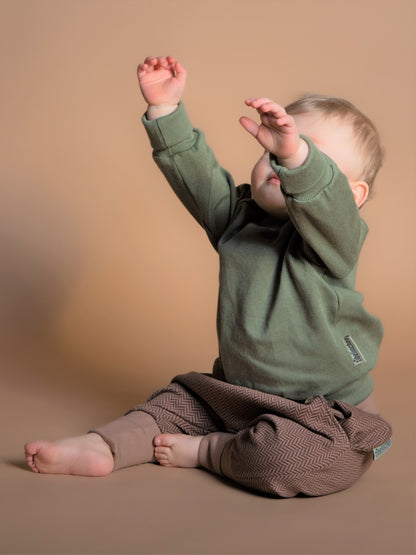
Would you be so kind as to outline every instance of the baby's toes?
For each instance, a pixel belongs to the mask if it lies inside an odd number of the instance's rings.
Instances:
[[[159,446],[155,448],[155,454],[157,458],[167,458],[170,450],[170,448],[163,446]]]
[[[38,441],[27,443],[24,445],[24,449],[26,457],[33,456],[38,452],[41,446],[42,442]]]
[[[166,433],[165,433],[157,435],[154,439],[154,445],[157,447],[171,447],[174,442],[174,438],[175,438],[174,434]]]
[[[35,472],[39,472],[38,468],[36,467],[35,458],[35,457],[40,447],[40,442],[31,442],[33,443],[28,443],[24,446],[25,452],[25,456],[28,466]]]
[[[35,472],[39,472],[39,471],[34,460],[34,456],[30,455],[28,455],[27,457],[26,455],[26,460],[29,467]]]
[[[156,447],[155,450],[155,456],[158,462],[163,465],[167,466],[170,462],[170,448],[166,447]]]

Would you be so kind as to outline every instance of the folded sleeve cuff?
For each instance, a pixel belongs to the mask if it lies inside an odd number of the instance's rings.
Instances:
[[[334,171],[332,166],[333,162],[325,155],[316,148],[313,143],[307,136],[300,135],[307,142],[309,149],[309,153],[307,158],[303,165],[293,169],[286,168],[280,165],[278,159],[275,155],[270,154],[270,161],[273,169],[276,173],[281,182],[281,186],[284,194],[294,198],[299,201],[306,201],[312,199],[324,189],[332,180]]]
[[[193,129],[186,112],[183,102],[180,102],[177,109],[172,113],[166,116],[161,117],[155,120],[148,120],[146,114],[143,114],[142,121],[149,137],[152,148],[156,151],[168,150],[180,143],[188,137],[193,134]]]

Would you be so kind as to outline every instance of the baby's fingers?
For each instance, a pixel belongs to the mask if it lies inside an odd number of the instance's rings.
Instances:
[[[259,126],[256,122],[247,117],[243,116],[239,120],[241,124],[249,133],[255,137],[257,137]]]
[[[152,68],[157,65],[158,61],[158,58],[156,57],[147,57],[144,62],[144,63],[149,69]]]
[[[250,98],[245,101],[246,105],[250,106],[256,109],[261,116],[270,116],[276,119],[276,123],[279,125],[289,125],[293,122],[291,116],[288,116],[285,110],[282,106],[271,100],[267,98],[262,97],[260,98]]]
[[[177,61],[174,62],[174,67],[176,75],[176,78],[180,81],[186,79],[186,75],[187,73],[185,68]]]
[[[137,72],[139,78],[143,77],[147,74],[160,69],[165,69],[170,70],[177,74],[178,79],[184,79],[186,76],[186,71],[180,63],[172,56],[161,56],[157,57],[147,57],[144,62],[138,65]]]
[[[142,63],[138,65],[137,72],[139,76],[145,74],[148,70],[148,65],[146,63]]]
[[[270,112],[274,114],[286,114],[284,108],[275,102],[268,98],[260,97],[262,98],[252,98],[245,101],[246,105],[250,106],[256,109],[260,112]]]
[[[166,68],[172,63],[169,61],[169,57],[160,56],[158,57],[147,57],[144,62],[143,64],[139,64],[139,69],[140,67],[141,71],[145,71],[149,72],[161,67]]]
[[[284,125],[289,122],[291,118],[287,114],[284,108],[274,102],[266,102],[261,105],[258,109],[260,116],[265,116],[269,117],[274,118],[278,125]]]
[[[273,102],[271,99],[263,97],[253,97],[245,100],[246,105],[253,107],[253,108],[258,109],[262,104],[267,103]]]
[[[267,122],[270,121],[274,123],[280,127],[289,127],[287,128],[295,127],[295,123],[293,117],[285,113],[280,114],[274,113],[270,111],[261,116],[261,120],[267,125]]]
[[[152,72],[157,64],[157,58],[151,57],[147,57],[144,62],[138,65],[137,72],[139,77],[144,75],[147,73]]]

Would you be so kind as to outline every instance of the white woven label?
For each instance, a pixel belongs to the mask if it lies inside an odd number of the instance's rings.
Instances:
[[[350,335],[348,335],[344,337],[344,343],[352,359],[354,366],[357,366],[361,364],[366,362],[366,360],[359,349],[357,345],[353,339]]]

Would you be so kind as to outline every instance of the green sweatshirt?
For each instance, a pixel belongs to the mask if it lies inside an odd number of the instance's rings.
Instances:
[[[220,258],[219,296],[217,322],[220,362],[227,382],[301,401],[318,394],[355,404],[365,399],[373,390],[373,381],[368,372],[375,366],[383,331],[380,320],[367,312],[362,305],[363,296],[354,289],[356,271],[360,250],[368,230],[360,216],[347,180],[332,160],[315,148],[306,136],[311,151],[303,166],[290,170],[280,166],[277,159],[271,155],[271,164],[281,182],[289,214],[280,217],[270,216],[252,200],[249,184],[236,187],[230,174],[219,166],[201,131],[192,128],[182,103],[174,113],[153,121],[142,118],[153,148],[154,159],[180,200],[204,229]]]

